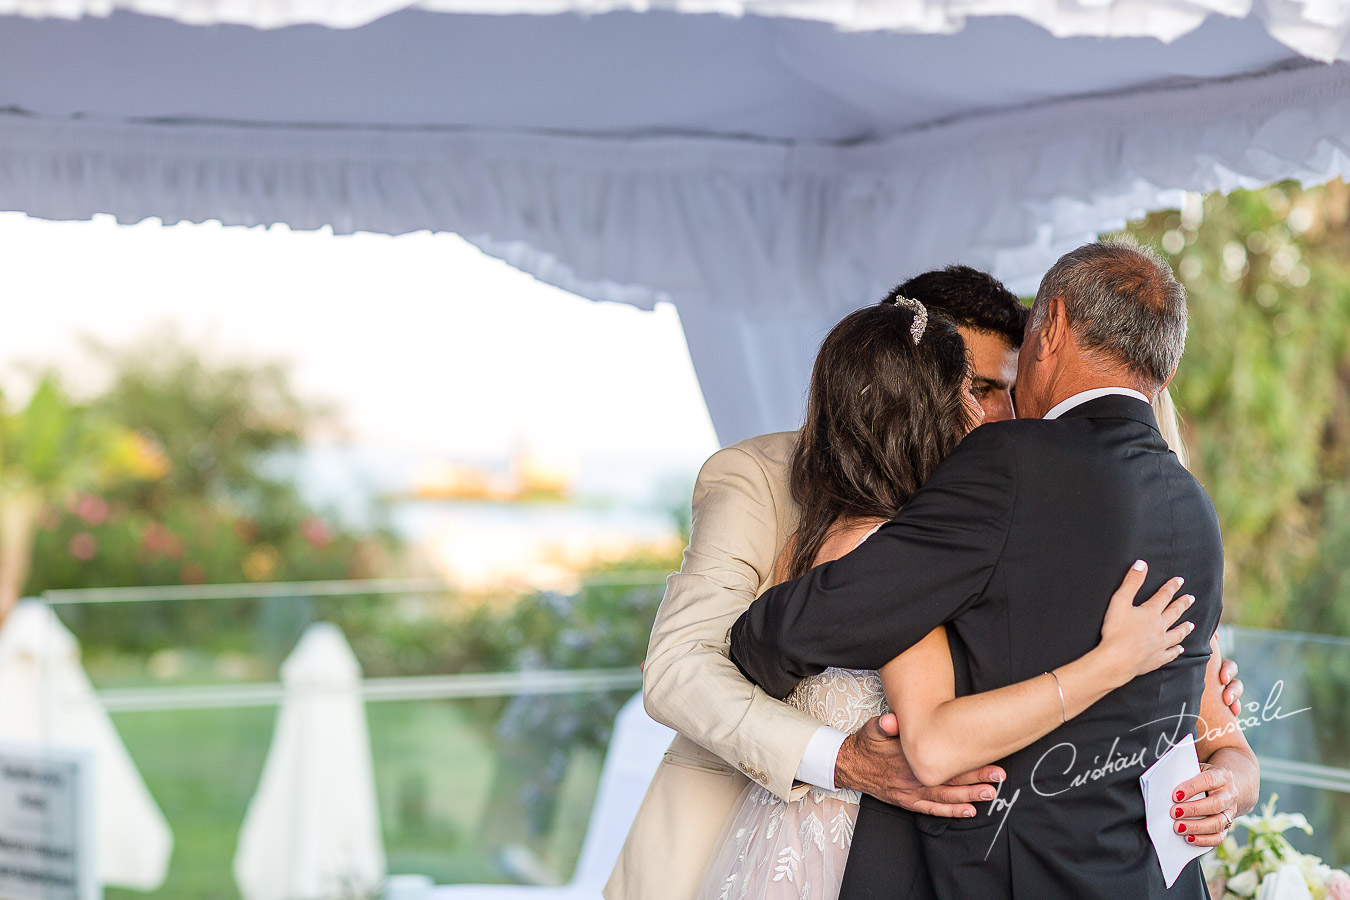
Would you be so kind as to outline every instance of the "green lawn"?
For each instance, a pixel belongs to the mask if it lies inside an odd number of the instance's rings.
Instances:
[[[465,704],[457,701],[375,702],[367,706],[380,807],[390,873],[428,873],[440,883],[503,882],[513,880],[502,859],[507,846],[526,846],[554,881],[565,881],[574,866],[598,781],[601,756],[592,750],[571,753],[551,819],[543,834],[531,834],[519,793],[534,759],[529,754],[496,748],[493,736]],[[114,722],[174,831],[175,848],[168,880],[152,897],[176,900],[232,900],[238,896],[230,869],[246,807],[258,783],[276,715],[275,709],[225,709],[182,712],[128,712],[115,715]],[[108,900],[127,900],[148,895],[109,889]]]

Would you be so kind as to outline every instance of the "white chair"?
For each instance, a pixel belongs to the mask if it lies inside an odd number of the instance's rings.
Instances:
[[[437,887],[430,892],[428,900],[598,900],[653,775],[674,735],[672,730],[653,720],[645,713],[640,693],[628,701],[618,713],[590,821],[573,877],[567,885],[555,887],[486,885],[460,885]]]

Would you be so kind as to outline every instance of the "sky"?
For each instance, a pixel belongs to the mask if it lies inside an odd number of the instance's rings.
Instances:
[[[77,389],[93,389],[97,379],[81,348],[80,334],[118,345],[171,322],[209,354],[290,360],[300,395],[335,404],[352,442],[391,453],[442,458],[477,458],[507,455],[520,446],[564,464],[599,458],[694,466],[717,446],[674,308],[665,305],[652,312],[582,299],[535,281],[451,234],[352,235],[187,223],[164,228],[156,220],[125,227],[104,216],[89,222],[48,222],[0,212],[4,292],[10,327],[0,330],[0,386],[19,392],[33,369],[56,365]]]

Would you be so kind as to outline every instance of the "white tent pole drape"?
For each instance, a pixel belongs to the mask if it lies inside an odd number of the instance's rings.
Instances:
[[[694,366],[721,442],[725,445],[749,436],[797,428],[803,416],[811,367],[820,342],[838,318],[832,314],[798,316],[752,321],[736,310],[721,311],[703,306],[693,306],[681,310],[681,319]]]
[[[649,306],[664,299],[677,303],[720,439],[797,426],[810,358],[824,326],[913,273],[953,261],[982,266],[1026,290],[1059,252],[1164,202],[1178,190],[1228,190],[1291,177],[1314,183],[1350,170],[1350,65],[1308,65],[1239,78],[1072,100],[966,118],[875,142],[842,146],[712,138],[601,138],[460,131],[257,126],[179,121],[101,122],[91,117],[55,120],[16,114],[0,115],[0,207],[63,220],[110,212],[123,221],[220,219],[227,224],[289,223],[292,227],[394,233],[423,229],[454,231],[543,280],[588,297]]]

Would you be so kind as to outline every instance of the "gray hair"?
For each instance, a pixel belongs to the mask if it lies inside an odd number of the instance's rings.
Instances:
[[[1053,298],[1062,298],[1069,324],[1082,350],[1128,368],[1156,390],[1166,382],[1179,363],[1186,342],[1187,312],[1185,292],[1167,264],[1155,251],[1130,241],[1108,240],[1085,245],[1061,257],[1042,279],[1031,313],[1031,329],[1042,326]]]

